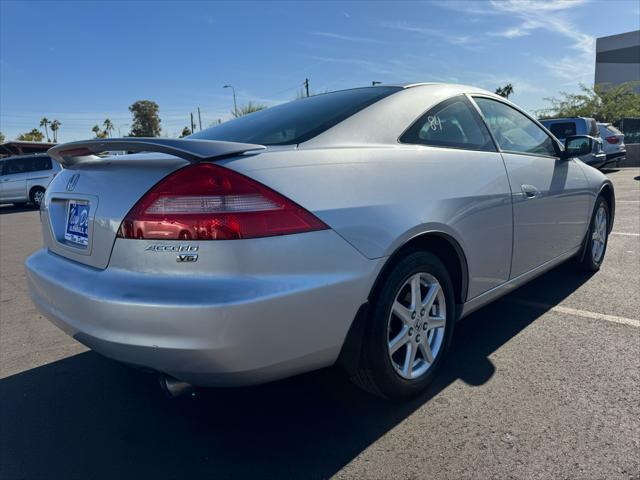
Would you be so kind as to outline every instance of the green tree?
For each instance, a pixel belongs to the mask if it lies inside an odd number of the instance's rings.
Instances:
[[[111,133],[114,129],[114,126],[112,122],[108,117],[103,123],[104,128],[104,132],[106,133],[109,138],[111,138]]]
[[[1,131],[0,133],[0,144],[4,143],[5,141],[5,136]]]
[[[640,117],[640,94],[637,89],[640,85],[640,82],[628,82],[617,86],[599,84],[589,88],[583,84],[579,84],[580,92],[576,93],[559,92],[559,97],[544,98],[544,100],[550,103],[549,107],[540,110],[536,113],[542,118],[565,117],[573,117],[580,116],[594,118],[598,121],[602,122],[618,124],[623,117]]]
[[[181,133],[180,138],[182,138],[191,135],[192,133],[191,129],[188,127],[184,127]]]
[[[249,101],[248,103],[240,107],[236,110],[231,111],[232,115],[236,118],[255,112],[266,109],[267,105],[256,103]]]
[[[95,134],[95,138],[102,139],[107,137],[107,135],[106,131],[102,131],[98,125],[94,125],[92,128],[92,132]]]
[[[21,134],[17,137],[17,140],[22,141],[42,142],[44,138],[44,136],[41,131],[37,130],[39,129],[34,128],[29,132]]]
[[[58,120],[54,119],[51,123],[50,126],[53,136],[53,142],[57,144],[57,135],[59,128],[61,124]]]
[[[50,123],[48,119],[45,117],[43,117],[40,121],[39,127],[44,127],[46,135],[47,141],[48,143],[50,140],[48,130],[48,124]]]
[[[161,129],[159,114],[159,107],[157,103],[147,100],[138,100],[129,107],[130,112],[133,114],[133,121],[131,129],[130,136],[137,137],[155,137],[160,135]]]
[[[506,86],[496,88],[495,92],[496,94],[508,99],[510,95],[512,95],[514,91],[513,84],[509,83],[505,85]]]

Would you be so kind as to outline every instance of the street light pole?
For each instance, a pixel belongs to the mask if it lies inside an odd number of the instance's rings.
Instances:
[[[126,127],[130,125],[128,124],[122,124],[118,126],[117,125],[118,132],[118,136],[121,137],[122,137],[121,132],[121,127]]]
[[[238,114],[236,113],[238,112],[236,100],[236,93],[234,87],[231,85],[224,85],[223,89],[224,88],[231,88],[233,93],[234,111],[234,113]]]

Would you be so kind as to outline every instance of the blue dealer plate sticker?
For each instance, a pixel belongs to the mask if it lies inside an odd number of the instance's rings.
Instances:
[[[83,203],[72,201],[68,201],[68,211],[64,239],[78,246],[84,247],[88,247],[88,234],[89,212],[90,207],[88,203]]]

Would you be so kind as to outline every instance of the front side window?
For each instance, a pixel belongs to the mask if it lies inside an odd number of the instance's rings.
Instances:
[[[492,99],[481,97],[474,97],[496,141],[502,150],[508,152],[550,156],[558,156],[555,143],[549,135],[533,121],[517,110],[501,102]]]
[[[454,148],[489,151],[497,151],[485,126],[465,96],[461,95],[442,102],[431,109],[417,121],[401,136],[400,141],[404,143]]]

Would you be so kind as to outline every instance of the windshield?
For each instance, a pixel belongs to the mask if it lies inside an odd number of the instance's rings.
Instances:
[[[301,99],[255,112],[207,129],[190,136],[192,138],[250,143],[265,145],[282,145],[302,143],[316,136],[370,105],[402,89],[401,87],[382,87],[378,86],[339,91]]]

